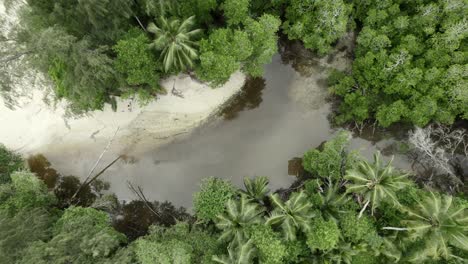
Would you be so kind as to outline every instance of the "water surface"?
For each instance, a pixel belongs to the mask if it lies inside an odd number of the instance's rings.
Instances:
[[[287,187],[296,179],[288,174],[288,161],[295,157],[301,157],[304,152],[319,145],[332,137],[336,130],[331,128],[328,118],[332,107],[326,102],[327,90],[325,79],[330,61],[325,58],[308,64],[305,71],[298,72],[297,62],[285,58],[277,55],[270,64],[265,66],[264,78],[251,79],[247,83],[243,93],[213,121],[199,128],[190,135],[163,147],[142,153],[126,153],[125,158],[114,165],[104,174],[103,179],[110,183],[111,189],[120,199],[129,200],[137,199],[127,186],[128,181],[134,185],[142,187],[147,199],[162,201],[168,200],[176,205],[192,208],[192,194],[198,190],[201,180],[206,177],[218,177],[231,180],[235,184],[241,186],[243,177],[268,176],[270,180],[270,188],[274,190],[283,187]],[[58,171],[66,175],[71,174],[85,178],[100,153],[86,153],[84,145],[49,151],[46,156]],[[352,147],[363,150],[363,154],[368,157],[377,148],[385,148],[391,141],[372,142],[368,140],[357,138],[352,141]],[[115,157],[108,155],[103,160],[104,165]]]

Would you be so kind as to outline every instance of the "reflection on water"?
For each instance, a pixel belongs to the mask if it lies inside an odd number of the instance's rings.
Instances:
[[[245,83],[241,91],[223,110],[221,114],[226,120],[230,120],[234,119],[238,117],[238,113],[245,110],[250,110],[255,108],[259,106],[262,101],[262,91],[265,87],[266,83],[263,78],[248,78]]]
[[[51,167],[51,164],[43,154],[36,154],[38,155],[33,155],[28,158],[27,161],[28,166],[31,172],[36,173],[37,177],[43,180],[49,189],[53,189],[55,186],[58,179],[59,175],[57,171]]]
[[[282,44],[282,49],[280,53],[282,63],[291,65],[298,73],[305,77],[309,77],[313,74],[319,72],[323,72],[326,68],[322,63],[321,65],[320,59],[315,56],[312,52],[304,48],[302,44],[298,41],[293,41],[285,40]]]
[[[345,68],[349,64],[342,55],[338,56],[330,63],[325,59],[314,60],[315,62],[304,63],[298,60],[286,60],[284,55],[274,57],[272,63],[266,65],[263,78],[251,79],[244,88],[244,92],[226,109],[222,112],[222,116],[214,121],[199,128],[187,137],[160,148],[143,153],[126,153],[124,160],[117,163],[107,170],[102,179],[111,183],[111,190],[122,200],[133,200],[137,198],[127,187],[127,180],[135,186],[141,186],[148,200],[170,201],[176,205],[191,208],[193,193],[199,190],[200,179],[213,176],[231,180],[235,184],[242,187],[243,177],[268,176],[270,180],[269,188],[273,190],[290,186],[296,178],[287,174],[301,174],[298,159],[290,160],[294,157],[301,157],[304,152],[319,145],[332,137],[336,131],[331,125],[328,119],[331,109],[330,104],[326,102],[327,88],[324,80],[327,72],[323,66]],[[55,168],[62,173],[85,176],[100,154],[88,151],[84,146],[50,149],[46,156],[50,159]],[[383,138],[377,141],[373,141],[366,137],[352,139],[351,148],[360,150],[365,157],[370,158],[377,149],[383,150],[396,141],[391,138]],[[393,164],[403,168],[412,168],[405,155],[399,155]],[[115,153],[110,153],[102,159],[102,164],[108,164]],[[295,68],[301,68],[303,64],[310,74],[298,73]],[[286,64],[282,61],[287,61],[293,64]],[[318,60],[321,65],[315,64]]]
[[[111,183],[111,191],[115,192],[120,199],[130,200],[137,199],[128,188],[126,182],[131,181],[133,185],[143,187],[147,200],[170,201],[179,206],[192,207],[192,194],[198,190],[201,179],[212,176],[230,179],[235,184],[242,186],[243,177],[266,176],[270,177],[270,188],[275,189],[289,185],[295,180],[295,176],[288,176],[288,161],[293,157],[300,157],[307,150],[332,137],[333,131],[330,127],[327,117],[330,111],[329,105],[323,102],[315,109],[305,111],[306,109],[297,105],[297,97],[291,97],[291,91],[302,89],[305,96],[309,86],[316,90],[315,77],[302,77],[289,65],[282,63],[279,56],[275,56],[272,63],[265,66],[264,79],[252,79],[245,88],[245,93],[224,112],[223,117],[201,127],[187,137],[160,148],[144,153],[126,153],[128,158],[117,163],[106,171],[102,178]],[[46,155],[59,171],[75,175],[86,175],[100,153],[88,153],[81,145],[74,148],[61,149],[57,152],[51,151]],[[102,164],[107,164],[114,155],[110,153],[102,159]],[[64,161],[63,157],[77,160],[71,165]],[[309,92],[307,96],[318,96],[313,92]]]

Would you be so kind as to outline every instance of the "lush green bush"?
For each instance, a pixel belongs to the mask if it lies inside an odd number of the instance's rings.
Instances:
[[[222,6],[224,13],[225,18],[226,16],[227,24],[230,26],[234,26],[243,23],[248,17],[249,19],[249,5],[251,1],[252,0],[225,0]]]
[[[297,39],[301,40],[306,48],[316,50],[319,54],[324,55],[331,51],[333,44],[346,33],[349,17],[353,6],[346,1],[338,0],[331,1],[327,0],[291,0],[286,9],[286,19],[283,25],[284,31],[290,40]]]
[[[279,29],[281,22],[277,17],[269,14],[264,14],[256,20],[252,19],[247,19],[245,23],[245,31],[249,34],[253,49],[251,56],[247,58],[242,67],[242,71],[254,77],[261,77],[263,74],[263,66],[271,61],[274,54],[276,54],[278,50],[278,37],[276,33]]]
[[[224,211],[227,201],[235,195],[237,191],[231,183],[217,178],[208,178],[203,180],[201,186],[200,191],[194,194],[194,210],[197,218],[204,221],[208,221],[213,220]]]
[[[133,88],[128,89],[127,93],[135,93],[142,89],[146,89],[150,94],[156,92],[159,88],[159,72],[162,70],[160,66],[157,62],[157,58],[153,52],[149,50],[150,39],[146,36],[144,32],[137,28],[133,28],[120,40],[117,43],[112,49],[118,54],[115,63],[115,67],[125,78],[128,85]]]
[[[307,233],[307,244],[312,251],[315,251],[316,249],[325,251],[332,249],[337,245],[340,238],[340,230],[336,222],[332,220],[325,221],[323,218],[317,218],[312,221],[310,229]]]
[[[253,243],[258,250],[259,258],[262,263],[266,263],[273,264],[283,263],[287,260],[285,257],[287,253],[286,247],[279,234],[274,232],[270,226],[264,225],[255,225],[250,228],[250,238],[252,239]]]
[[[211,263],[211,256],[215,255],[218,251],[218,245],[216,239],[208,233],[201,230],[194,229],[190,230],[190,226],[186,223],[181,222],[169,228],[165,228],[157,226],[152,226],[148,235],[136,241],[136,246],[135,251],[139,262],[143,264],[160,263],[168,264],[173,263]]]
[[[311,149],[304,154],[302,163],[305,170],[322,178],[330,178],[334,180],[338,180],[343,177],[346,170],[352,168],[356,159],[356,155],[353,153],[348,153],[347,146],[351,135],[347,131],[342,131],[333,139],[324,143],[321,151],[317,149]]]
[[[359,218],[357,213],[353,212],[348,212],[341,215],[339,219],[339,225],[342,235],[346,240],[355,243],[363,242],[362,241],[372,237],[372,235],[376,233],[376,231],[371,219],[367,216],[363,216]]]
[[[37,208],[35,209],[27,209],[16,212],[16,214],[12,215],[3,210],[0,210],[0,254],[1,256],[0,263],[4,264],[13,263],[18,263],[23,256],[24,252],[33,242],[41,240],[47,240],[52,236],[51,226],[56,218],[42,208]]]
[[[3,183],[11,182],[10,174],[13,172],[18,171],[24,168],[24,162],[21,156],[9,150],[4,146],[0,144],[0,184],[5,184]]]
[[[125,236],[114,230],[110,225],[110,220],[107,214],[92,208],[71,207],[65,210],[62,216],[53,227],[53,236],[51,240],[45,241],[38,240],[29,247],[26,252],[20,263],[84,263],[97,263],[111,257],[114,252],[119,248],[122,243],[126,241]]]
[[[200,41],[200,66],[197,70],[197,76],[203,80],[211,82],[211,85],[218,86],[224,83],[228,80],[232,73],[240,69],[241,62],[248,58],[252,53],[253,48],[251,42],[247,33],[240,30],[234,30],[226,28],[222,28],[213,31],[208,38]]]
[[[231,74],[240,69],[245,73],[255,77],[260,77],[263,73],[263,65],[271,61],[272,57],[277,51],[277,38],[276,34],[280,25],[280,20],[272,15],[265,14],[257,19],[247,18],[242,21],[243,28],[237,29],[224,28],[215,30],[207,38],[200,41],[200,65],[197,69],[197,75],[203,80],[211,82],[213,86],[218,86],[226,82]]]
[[[24,171],[20,172],[15,172],[11,174],[12,183],[0,185],[0,210],[6,210],[9,214],[14,214],[22,210],[31,210],[35,208],[47,208],[55,203],[55,197],[49,193],[47,187],[43,181],[36,177],[36,175],[29,172]]]

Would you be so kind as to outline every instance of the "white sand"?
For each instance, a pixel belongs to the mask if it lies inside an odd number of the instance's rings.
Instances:
[[[203,122],[223,104],[240,90],[246,77],[240,72],[234,74],[224,86],[214,89],[193,80],[188,75],[181,75],[164,80],[161,84],[169,91],[168,95],[164,95],[144,107],[139,107],[137,103],[130,100],[118,100],[118,112],[113,112],[108,104],[103,111],[94,111],[83,117],[75,118],[65,118],[65,102],[60,103],[55,108],[43,102],[44,92],[39,89],[33,89],[32,98],[21,98],[19,107],[13,110],[7,108],[0,98],[0,142],[8,147],[24,153],[31,153],[41,151],[47,152],[47,148],[52,146],[81,145],[93,144],[104,145],[119,127],[120,129],[116,137],[114,147],[121,149],[136,148],[137,144],[142,143],[142,148],[148,148],[168,141],[177,135],[189,132]],[[171,94],[174,78],[177,91],[182,92],[183,98]]]
[[[66,148],[72,146],[79,148],[91,147],[94,152],[99,152],[119,127],[120,129],[113,144],[113,151],[117,153],[149,149],[169,141],[178,135],[187,133],[202,123],[222,105],[240,90],[245,80],[245,76],[239,72],[233,74],[228,82],[220,88],[212,89],[207,85],[191,79],[189,75],[179,75],[162,81],[161,85],[168,91],[168,95],[164,95],[144,107],[139,107],[137,103],[130,100],[118,100],[118,107],[117,112],[113,112],[108,104],[103,111],[94,111],[83,117],[65,117],[66,102],[62,101],[55,106],[45,103],[44,99],[51,90],[50,83],[44,80],[43,75],[36,78],[30,77],[38,75],[32,72],[28,78],[19,81],[15,90],[21,91],[24,96],[17,98],[18,104],[14,109],[7,108],[4,100],[0,97],[0,142],[10,148],[25,154],[40,152],[45,154],[53,148]],[[3,34],[7,34],[13,24],[17,22],[14,11],[7,14],[2,2],[0,6],[0,16],[3,21],[0,26]],[[183,98],[173,95],[171,91],[175,81],[175,88],[182,94]]]

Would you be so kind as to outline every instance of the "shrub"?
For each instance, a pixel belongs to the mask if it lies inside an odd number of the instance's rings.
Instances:
[[[236,190],[230,182],[216,178],[211,178],[203,179],[201,186],[201,190],[194,194],[194,208],[197,218],[201,220],[206,221],[214,220],[216,216],[220,214],[224,211],[226,202],[232,197],[236,194]]]
[[[346,153],[346,147],[351,136],[349,132],[342,131],[334,138],[324,144],[322,150],[313,149],[306,152],[303,157],[303,166],[305,170],[309,172],[324,178],[330,177],[333,179],[338,179],[342,177],[345,170],[351,168],[356,158],[355,153]]]
[[[0,184],[6,183],[11,181],[10,175],[12,172],[20,170],[24,168],[24,164],[22,159],[21,156],[11,151],[10,151],[4,146],[0,144]]]
[[[312,251],[316,250],[314,249],[324,250],[324,251],[332,249],[336,246],[339,240],[340,236],[340,231],[335,221],[331,220],[326,221],[321,218],[316,218],[312,223],[311,228],[309,232],[307,232],[307,244]]]
[[[270,226],[266,225],[255,225],[250,228],[250,237],[258,250],[261,263],[266,263],[270,264],[283,263],[284,258],[286,255],[286,247],[283,243],[278,234],[274,232]]]

